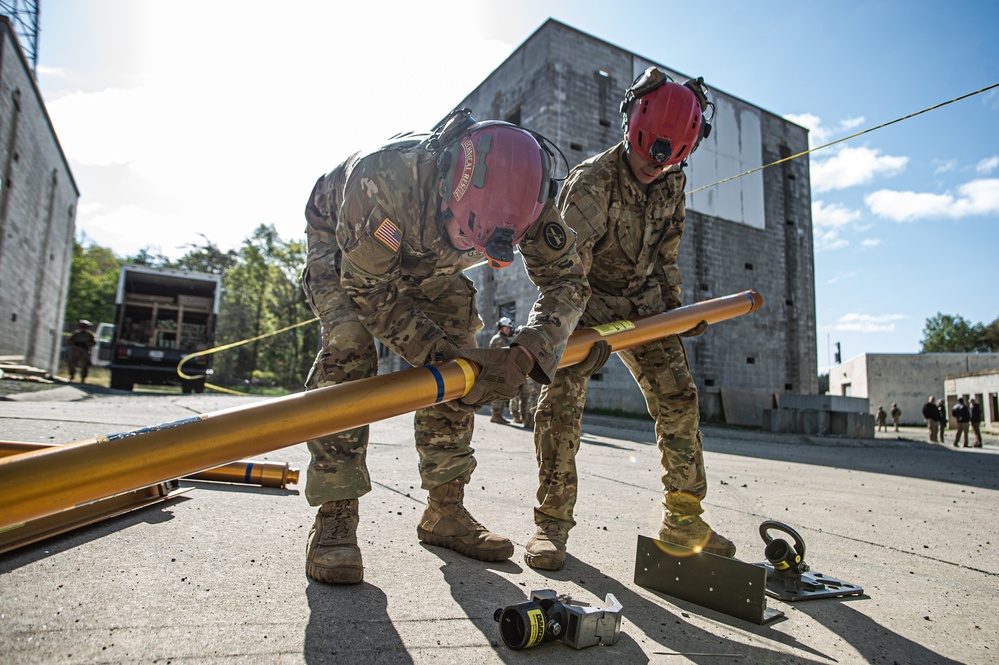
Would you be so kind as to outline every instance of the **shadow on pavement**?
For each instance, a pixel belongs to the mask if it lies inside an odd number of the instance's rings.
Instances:
[[[874,439],[855,440],[832,437],[810,437],[704,426],[704,449],[708,452],[890,475],[949,483],[986,489],[999,489],[999,455],[973,448],[967,449],[919,441]],[[581,440],[584,445],[601,445],[586,435],[606,436],[648,446],[655,446],[654,426],[650,419],[647,427],[637,428],[633,421],[621,419],[627,425],[616,429],[605,418],[587,423],[584,416],[584,432]]]
[[[840,637],[871,663],[886,659],[890,661],[912,663],[932,663],[940,665],[960,665],[960,662],[943,656],[922,645],[886,628],[861,612],[851,607],[852,599],[829,599],[795,603],[795,608]]]
[[[336,585],[320,583],[310,579],[306,591],[310,614],[306,629],[303,649],[304,661],[310,665],[334,663],[409,664],[413,661],[387,613],[387,597],[381,589],[365,582],[354,585]]]
[[[781,663],[794,664],[835,662],[834,658],[809,647],[789,636],[771,629],[772,624],[760,626],[693,604],[650,591],[649,593],[661,597],[677,609],[657,604],[640,595],[595,567],[570,554],[562,571],[547,571],[556,589],[559,581],[572,582],[593,590],[594,595],[602,597],[611,592],[622,603],[624,617],[622,631],[627,632],[629,623],[636,626],[659,645],[653,651],[671,654],[685,654],[690,661],[707,665],[718,663],[719,656],[739,657],[738,662],[777,664]],[[725,624],[815,656],[822,660],[814,660],[804,656],[747,644],[712,633],[685,620],[687,614],[697,614],[717,623]]]

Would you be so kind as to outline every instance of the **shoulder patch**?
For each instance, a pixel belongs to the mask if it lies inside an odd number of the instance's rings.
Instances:
[[[394,253],[399,251],[402,235],[400,229],[386,216],[374,231],[373,235],[377,239],[390,250]]]
[[[547,223],[542,231],[546,242],[549,247],[557,251],[561,250],[565,247],[567,240],[567,235],[565,230],[561,225],[553,221]]]

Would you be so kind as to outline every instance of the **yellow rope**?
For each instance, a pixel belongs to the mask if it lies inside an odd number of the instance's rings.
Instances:
[[[311,319],[294,324],[281,329],[236,342],[189,354],[183,356],[178,364],[177,373],[182,379],[192,380],[200,378],[199,376],[193,376],[185,374],[181,368],[187,361],[195,357],[208,355],[240,346],[255,341],[286,332],[295,328],[307,325],[319,321],[318,316]],[[212,384],[205,383],[206,387],[221,392],[238,395],[249,394],[235,391]]]
[[[807,155],[811,153],[883,128],[987,91],[999,87],[999,82],[980,89],[893,120],[827,143],[723,179],[684,193],[688,196],[701,191],[791,160]],[[191,358],[215,353],[282,333],[295,328],[319,321],[317,317],[275,331],[237,342],[184,356],[178,365],[177,372],[182,379],[196,379],[200,377],[185,375],[180,368]],[[220,392],[239,395],[247,394],[206,383],[206,386]],[[487,264],[484,260],[464,269],[469,270]],[[520,253],[518,248],[514,253]]]
[[[786,162],[825,148],[874,131],[933,110],[978,94],[985,92],[999,86],[999,82],[986,87],[899,118],[816,147],[778,160],[770,163],[718,181],[686,192],[687,197],[695,193],[750,174],[781,163]]]

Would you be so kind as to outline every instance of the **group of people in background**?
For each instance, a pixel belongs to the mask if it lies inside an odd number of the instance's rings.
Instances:
[[[955,435],[953,447],[961,447],[960,440],[964,439],[963,447],[982,447],[981,424],[983,420],[981,405],[972,397],[966,405],[964,397],[959,397],[949,415],[943,398],[938,401],[931,395],[922,409],[922,414],[927,425],[929,433],[929,439],[931,443],[946,443],[945,436],[945,431],[949,423],[949,418],[952,414],[956,422]],[[974,444],[969,443],[969,426],[974,433],[975,437]]]
[[[876,413],[877,431],[888,431],[887,426],[887,420],[889,413],[884,410],[882,406],[879,405]],[[899,432],[899,427],[901,415],[901,411],[897,405],[897,403],[892,403],[890,412],[895,432]]]

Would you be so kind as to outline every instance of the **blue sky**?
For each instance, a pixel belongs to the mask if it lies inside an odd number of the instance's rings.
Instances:
[[[291,0],[283,3],[250,1],[42,0],[38,66],[40,87],[81,192],[77,224],[85,238],[125,255],[147,246],[177,257],[203,234],[224,248],[234,247],[260,224],[273,224],[286,239],[303,234],[302,209],[315,178],[357,147],[399,131],[427,128],[486,76],[549,17],[627,49],[810,128],[815,146],[999,83],[999,2],[958,0],[945,3],[910,0],[823,3],[804,1],[683,3],[618,1],[394,2],[350,3]],[[988,324],[999,315],[999,260],[999,88],[814,153],[811,158],[816,290],[818,367],[826,372],[838,341],[845,360],[865,352],[917,352],[926,319],[941,311]]]

